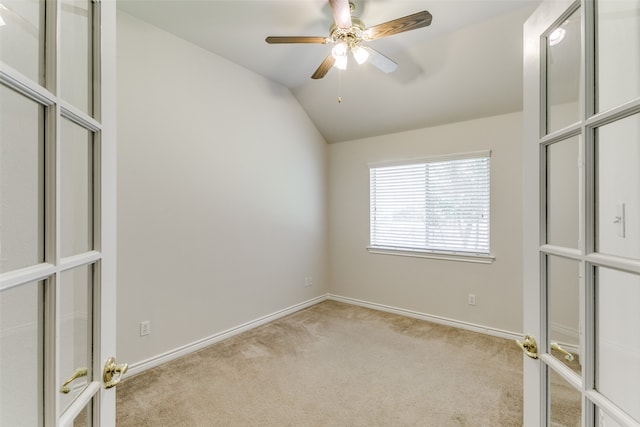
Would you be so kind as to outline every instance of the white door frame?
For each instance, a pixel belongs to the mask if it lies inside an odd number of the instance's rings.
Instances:
[[[557,372],[582,395],[582,426],[596,425],[595,413],[597,407],[605,411],[608,417],[623,426],[636,426],[640,425],[596,390],[595,366],[594,357],[596,350],[595,311],[597,303],[595,285],[594,267],[606,267],[638,274],[640,270],[640,261],[595,253],[594,231],[595,227],[595,158],[593,152],[596,127],[640,111],[640,102],[638,98],[610,110],[598,113],[594,111],[595,59],[595,12],[593,0],[545,0],[524,24],[524,136],[523,159],[523,296],[523,324],[524,332],[535,337],[538,345],[538,359],[523,356],[524,394],[524,423],[528,426],[547,426],[547,369]],[[544,46],[545,38],[553,27],[560,24],[579,5],[582,14],[580,84],[580,118],[576,123],[546,135],[544,68],[546,59]],[[581,267],[580,320],[583,326],[580,353],[582,368],[581,379],[567,374],[564,365],[551,355],[548,345],[544,278],[546,274],[543,258],[546,254],[562,256],[579,262]],[[581,137],[580,161],[579,240],[578,249],[552,247],[546,244],[545,227],[546,205],[544,179],[546,173],[543,154],[545,144],[564,139],[573,134]]]
[[[541,275],[540,242],[544,240],[541,234],[541,222],[540,205],[541,183],[542,167],[540,163],[540,137],[543,133],[543,119],[540,106],[542,101],[541,68],[541,46],[540,35],[551,26],[550,17],[560,15],[572,5],[573,0],[544,1],[524,24],[524,75],[523,79],[524,89],[524,135],[523,158],[523,247],[523,328],[526,333],[536,337],[541,344],[542,326],[540,318],[542,309],[541,298]],[[544,394],[544,377],[541,361],[523,356],[523,406],[525,426],[541,426],[546,424],[543,405],[546,398]]]
[[[56,58],[60,48],[60,19],[61,3],[48,0],[44,4],[47,11],[47,24],[43,37],[47,38],[45,71],[46,83],[35,82],[0,60],[0,83],[47,108],[45,134],[49,142],[45,149],[47,161],[45,209],[49,212],[46,216],[45,262],[29,267],[0,274],[0,289],[6,290],[36,281],[47,281],[45,288],[45,308],[44,345],[46,357],[44,361],[44,401],[44,426],[62,426],[73,425],[74,418],[93,400],[93,425],[115,426],[115,388],[106,389],[103,385],[102,373],[107,358],[116,355],[116,110],[115,50],[116,46],[116,0],[93,0],[95,12],[94,31],[94,92],[99,103],[94,104],[95,120],[68,103],[56,93],[60,80],[60,63]],[[59,187],[59,149],[60,125],[63,116],[94,132],[94,157],[101,160],[94,163],[94,175],[101,183],[94,191],[95,239],[93,251],[68,258],[61,258],[58,236],[60,232]],[[62,380],[56,366],[60,351],[58,323],[54,321],[60,297],[55,288],[61,273],[78,265],[95,265],[93,300],[93,356],[92,365],[93,379],[63,413],[58,413],[57,394]]]
[[[96,326],[99,330],[100,346],[96,353],[95,368],[100,372],[108,358],[116,355],[116,279],[117,192],[116,157],[117,153],[116,122],[116,0],[102,0],[101,13],[101,44],[100,67],[101,119],[103,128],[100,141],[102,165],[100,202],[102,215],[100,225],[102,260],[101,268],[100,311],[95,314]],[[101,387],[98,398],[99,404],[99,426],[116,426],[115,388],[108,389]]]

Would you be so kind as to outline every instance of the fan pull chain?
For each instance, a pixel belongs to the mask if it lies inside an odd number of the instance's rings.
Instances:
[[[339,104],[342,103],[341,90],[341,82],[342,70],[338,70],[338,96],[337,101]]]

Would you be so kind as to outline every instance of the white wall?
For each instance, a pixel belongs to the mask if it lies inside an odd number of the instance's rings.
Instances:
[[[521,174],[522,118],[520,112],[505,115],[329,145],[329,221],[330,225],[329,254],[331,292],[342,296],[379,304],[405,309],[512,332],[520,332],[522,328],[522,254],[522,205]],[[491,149],[491,251],[496,257],[495,262],[490,265],[451,261],[370,254],[365,249],[369,242],[369,178],[368,163],[423,157]],[[468,293],[476,294],[477,306],[467,305]]]
[[[136,363],[326,293],[328,289],[326,273],[327,226],[326,221],[326,144],[288,89],[123,13],[118,14],[118,75],[118,360]],[[139,322],[151,320],[151,335],[139,337]],[[313,287],[303,287],[305,277],[313,276]]]

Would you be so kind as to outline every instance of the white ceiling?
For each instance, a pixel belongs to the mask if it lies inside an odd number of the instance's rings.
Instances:
[[[540,0],[355,0],[355,13],[368,27],[427,9],[434,17],[430,26],[373,41],[368,44],[400,65],[394,73],[386,74],[369,64],[359,66],[352,61],[344,73],[332,68],[324,79],[312,80],[311,75],[330,51],[332,45],[292,44],[269,45],[264,40],[268,35],[327,36],[333,18],[327,0],[118,0],[119,9],[166,30],[201,47],[288,87],[328,142],[338,142],[522,110],[522,24]]]

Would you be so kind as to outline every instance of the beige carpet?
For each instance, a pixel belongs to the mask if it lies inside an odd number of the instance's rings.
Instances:
[[[518,426],[522,424],[522,353],[512,341],[497,338],[400,316],[331,301],[327,301],[214,345],[126,380],[117,388],[117,425],[123,426]],[[573,417],[570,408],[557,412]]]

